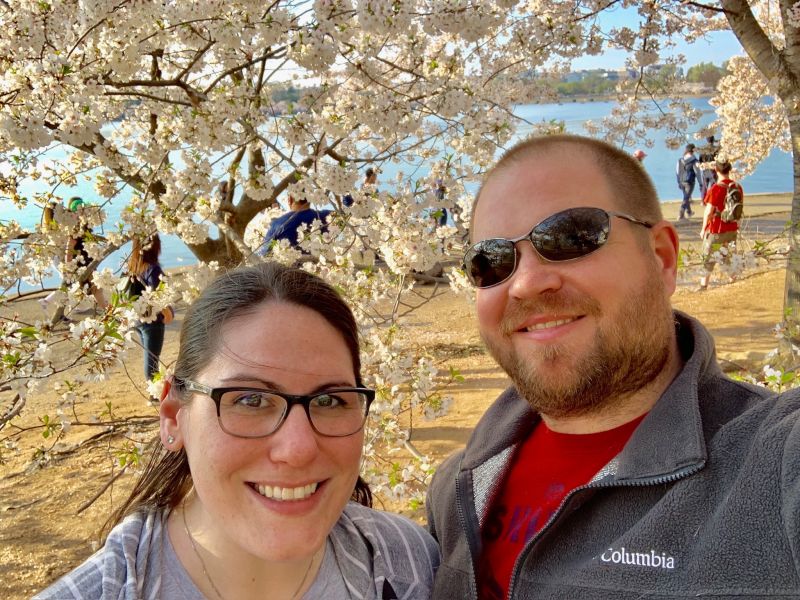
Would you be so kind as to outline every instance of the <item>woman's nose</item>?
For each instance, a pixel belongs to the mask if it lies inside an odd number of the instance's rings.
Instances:
[[[298,404],[290,409],[288,414],[278,430],[270,436],[270,458],[275,462],[284,462],[296,466],[305,464],[314,459],[319,452],[318,435],[313,429],[304,408]]]

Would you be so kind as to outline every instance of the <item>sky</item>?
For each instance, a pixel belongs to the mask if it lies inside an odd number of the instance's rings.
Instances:
[[[744,54],[744,51],[731,31],[721,31],[709,34],[708,39],[676,47],[674,53],[683,53],[686,57],[686,68],[702,62],[709,62],[719,66],[733,56]],[[602,55],[581,57],[573,61],[573,70],[592,69],[614,69],[623,68],[625,64],[625,59],[629,56],[627,52],[616,50],[605,50]]]
[[[733,56],[745,54],[735,35],[729,30],[710,33],[703,39],[691,44],[685,43],[672,49],[669,55],[683,54],[686,58],[686,68],[702,62],[710,62],[719,66]],[[623,51],[605,49],[601,55],[581,57],[573,62],[573,70],[590,69],[618,69],[624,67],[628,53]],[[627,26],[635,31],[639,29],[640,18],[635,9],[631,7],[626,9],[616,8],[605,11],[598,17],[600,26],[605,30],[615,27]]]

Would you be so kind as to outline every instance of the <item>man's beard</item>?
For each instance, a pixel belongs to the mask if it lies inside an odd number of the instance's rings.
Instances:
[[[657,273],[652,273],[641,289],[636,290],[625,299],[619,312],[604,329],[599,329],[590,348],[576,351],[560,345],[545,346],[536,358],[538,363],[553,363],[547,368],[540,368],[515,351],[509,339],[524,316],[535,312],[554,313],[568,311],[599,319],[603,315],[599,304],[591,298],[581,297],[567,298],[562,291],[530,302],[521,303],[507,311],[500,334],[507,343],[502,347],[483,335],[484,341],[495,359],[511,378],[519,392],[537,412],[556,418],[599,412],[621,397],[644,388],[660,374],[669,360],[674,320],[669,303],[664,293],[663,283]],[[559,368],[554,364],[557,360],[565,363]]]

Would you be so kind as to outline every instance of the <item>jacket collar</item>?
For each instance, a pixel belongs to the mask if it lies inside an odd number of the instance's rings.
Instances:
[[[709,332],[696,320],[678,311],[674,311],[676,330],[679,348],[685,362],[683,368],[636,430],[623,451],[615,460],[613,471],[616,480],[628,480],[664,476],[680,471],[689,466],[704,464],[707,456],[699,405],[698,388],[705,380],[722,375],[716,360],[713,339]],[[472,470],[502,454],[505,462],[511,457],[510,449],[526,438],[540,418],[512,386],[504,391],[483,416],[469,440],[461,462],[461,470]]]

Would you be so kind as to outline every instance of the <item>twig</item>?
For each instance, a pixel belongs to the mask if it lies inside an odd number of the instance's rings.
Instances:
[[[82,505],[78,509],[75,514],[78,515],[88,508],[102,496],[105,492],[120,476],[124,474],[129,464],[127,464],[121,468],[119,472],[109,479],[109,480],[95,495]]]

